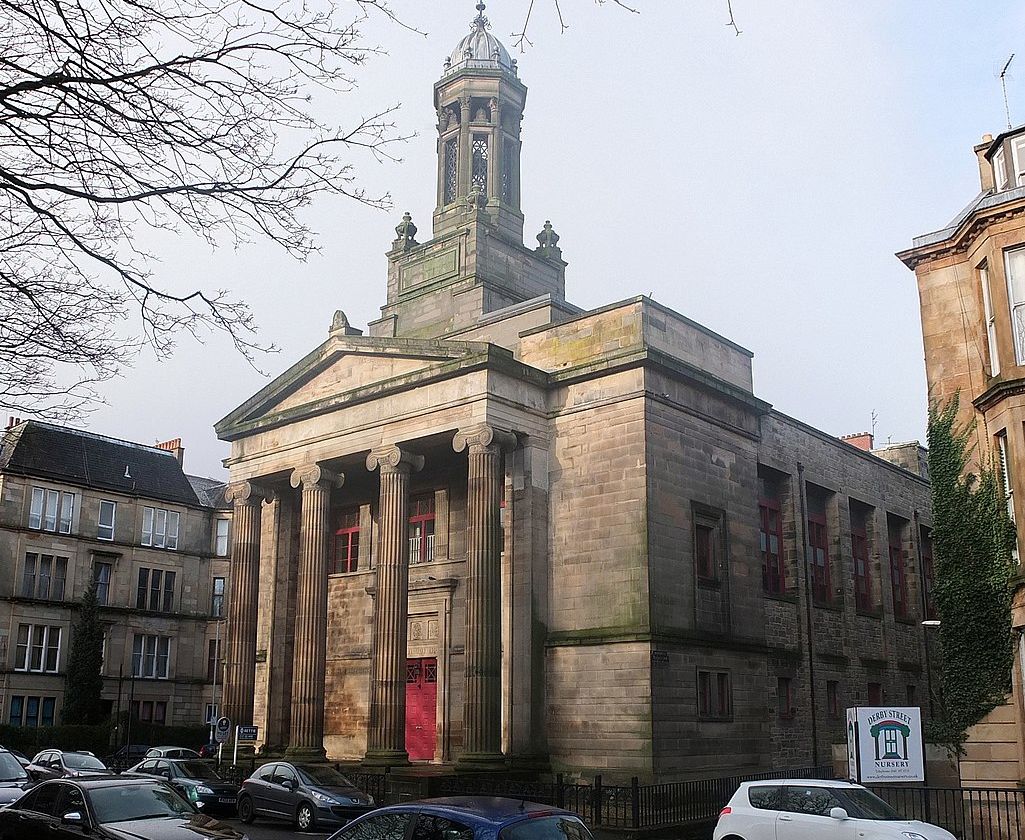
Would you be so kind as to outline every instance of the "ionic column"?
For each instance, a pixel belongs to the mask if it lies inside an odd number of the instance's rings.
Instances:
[[[251,724],[254,708],[260,554],[261,510],[263,499],[272,497],[272,492],[251,482],[246,481],[230,484],[225,491],[225,498],[234,505],[232,529],[233,537],[231,553],[225,650],[226,655],[221,713],[229,717],[233,724]]]
[[[393,765],[409,762],[405,746],[405,681],[407,648],[409,480],[411,473],[423,467],[423,457],[391,445],[372,450],[367,459],[368,470],[380,469],[379,544],[374,612],[375,644],[372,672],[368,745],[365,764]]]
[[[457,763],[464,766],[487,767],[501,766],[503,759],[501,750],[501,502],[504,477],[502,466],[502,450],[514,447],[516,442],[513,435],[482,424],[457,433],[452,441],[456,452],[468,449],[466,624],[465,651],[464,750]]]
[[[292,488],[302,488],[301,499],[299,557],[295,627],[295,646],[291,701],[289,755],[311,758],[323,757],[324,709],[327,620],[327,557],[329,545],[329,517],[331,488],[342,485],[344,477],[314,464],[293,470],[290,481]]]

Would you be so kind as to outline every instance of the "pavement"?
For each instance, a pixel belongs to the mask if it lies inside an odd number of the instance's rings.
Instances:
[[[217,818],[246,834],[252,840],[291,840],[295,838],[308,838],[308,840],[318,840],[329,837],[335,829],[328,831],[319,831],[301,832],[290,824],[283,821],[277,821],[257,818],[251,825],[245,825],[236,819]]]

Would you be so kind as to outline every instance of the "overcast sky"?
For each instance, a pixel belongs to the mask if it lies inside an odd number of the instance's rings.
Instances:
[[[754,351],[755,392],[779,409],[835,435],[867,430],[877,412],[877,442],[924,438],[926,392],[915,277],[892,255],[915,236],[944,226],[979,190],[973,143],[1007,125],[997,74],[1012,51],[1023,50],[1008,85],[1014,123],[1025,122],[1025,3],[974,3],[732,0],[742,36],[726,27],[726,0],[633,0],[641,15],[586,0],[561,0],[569,30],[560,35],[551,0],[537,0],[529,34],[535,45],[519,55],[511,44],[530,0],[490,0],[492,30],[515,55],[529,92],[523,125],[522,200],[528,243],[548,218],[562,237],[569,301],[586,308],[647,294]],[[378,21],[368,27],[369,41],[388,49],[358,71],[360,90],[332,106],[343,125],[382,106],[401,102],[399,129],[419,134],[400,149],[401,164],[355,159],[369,192],[392,194],[394,209],[383,213],[343,199],[322,201],[308,211],[322,251],[303,265],[268,243],[214,250],[190,240],[147,239],[163,256],[157,272],[179,283],[229,289],[251,302],[264,340],[281,350],[259,361],[269,375],[283,371],[325,339],[332,312],[341,307],[357,327],[377,317],[385,298],[386,252],[402,212],[408,209],[427,240],[435,194],[433,82],[474,15],[474,0],[393,0],[392,6],[427,37]],[[182,340],[173,359],[159,363],[146,354],[104,393],[108,404],[87,419],[93,431],[146,443],[181,436],[189,472],[221,477],[229,446],[217,440],[211,426],[269,381],[212,336],[204,346]]]

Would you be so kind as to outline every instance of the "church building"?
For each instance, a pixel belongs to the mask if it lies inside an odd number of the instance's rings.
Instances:
[[[235,508],[223,703],[233,722],[258,724],[265,751],[391,766],[422,761],[464,769],[517,768],[665,780],[828,763],[833,742],[843,742],[845,707],[889,702],[930,707],[922,623],[930,607],[929,489],[917,443],[873,450],[869,434],[840,440],[773,410],[753,389],[751,351],[643,295],[584,312],[566,299],[566,265],[555,228],[546,221],[533,247],[524,244],[520,161],[526,90],[515,61],[490,31],[483,5],[433,87],[437,121],[437,199],[431,236],[423,238],[407,213],[388,252],[387,302],[364,334],[337,311],[321,344],[216,425],[218,437],[231,442],[229,497]]]

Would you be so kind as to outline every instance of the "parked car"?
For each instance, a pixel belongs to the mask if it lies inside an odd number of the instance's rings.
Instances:
[[[22,796],[33,784],[27,772],[12,751],[0,748],[0,807],[16,800]]]
[[[205,813],[219,812],[235,815],[239,787],[223,779],[208,762],[196,759],[147,759],[127,771],[125,775],[146,776],[164,779],[187,800]]]
[[[238,816],[245,823],[251,823],[256,816],[288,820],[301,830],[308,830],[318,826],[337,826],[370,810],[374,804],[373,798],[360,790],[346,778],[328,766],[276,762],[259,767],[242,785],[238,798]]]
[[[1,745],[0,746],[0,751],[5,751],[10,753],[23,767],[27,767],[32,762],[21,752],[14,749],[9,749]]]
[[[955,840],[954,835],[939,827],[924,822],[903,819],[884,801],[860,785],[837,781],[772,780],[742,783],[721,813],[712,840],[774,840],[785,837],[797,840],[891,840]]]
[[[144,758],[163,758],[186,759],[199,759],[203,757],[196,751],[189,748],[169,746],[162,746],[160,747],[153,747],[146,751]]]
[[[209,741],[200,748],[199,753],[200,757],[204,759],[212,759],[217,757],[220,745],[215,741]]]
[[[13,804],[0,810],[0,840],[34,840],[41,837],[58,840],[87,837],[91,840],[128,840],[133,837],[151,840],[182,840],[186,838],[217,838],[221,840],[246,840],[245,836],[228,825],[198,812],[166,784],[155,780],[139,778],[107,777],[91,779],[51,780],[38,785]]]
[[[115,752],[106,758],[107,765],[112,768],[121,769],[134,765],[143,759],[150,748],[148,745],[134,744],[122,746]]]
[[[353,821],[333,834],[329,840],[403,840],[408,836],[441,840],[556,840],[591,840],[592,836],[580,818],[568,811],[541,804],[495,797],[449,797],[411,802],[381,808]],[[412,835],[406,834],[415,819]]]
[[[35,756],[26,770],[31,777],[38,781],[57,778],[109,775],[112,771],[92,753],[85,751],[67,751],[51,749],[42,751]]]

